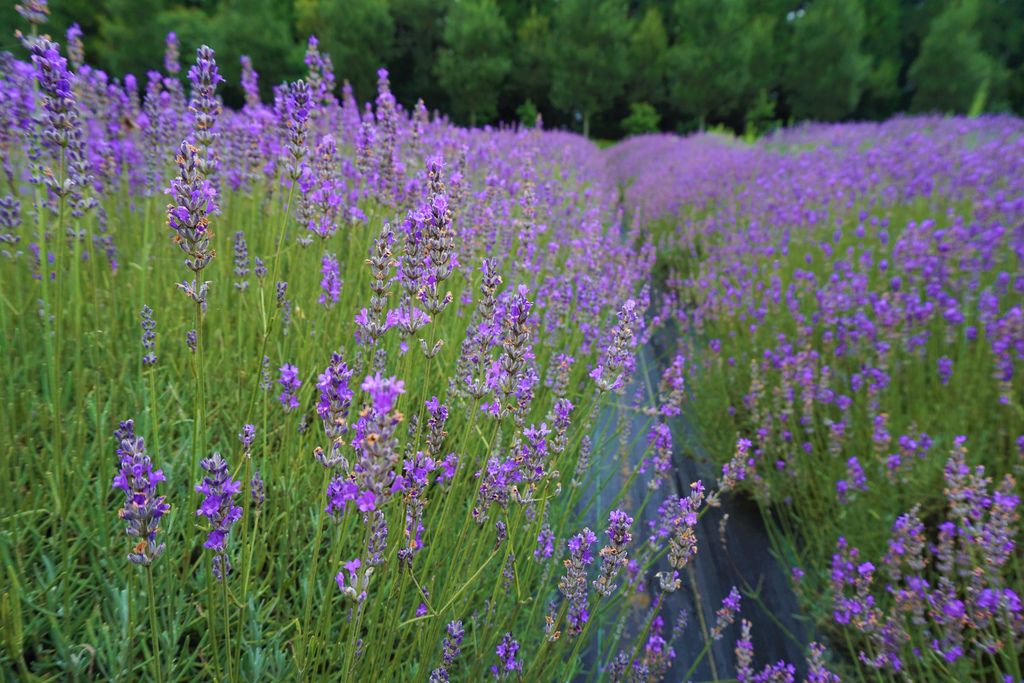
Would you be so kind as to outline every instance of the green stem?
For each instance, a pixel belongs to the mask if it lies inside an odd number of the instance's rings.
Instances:
[[[153,649],[153,657],[154,673],[157,683],[162,683],[163,679],[162,670],[162,660],[160,650],[158,624],[156,614],[156,593],[154,585],[152,566],[150,564],[147,568],[147,577],[149,596],[149,611],[150,627]]]
[[[224,647],[228,680],[233,682],[235,679],[233,670],[231,641],[230,624],[230,614],[227,581],[226,571],[220,582],[222,588],[223,610]]]
[[[307,590],[304,602],[301,639],[303,643],[299,665],[300,671],[304,672],[308,662],[308,652],[313,643],[309,628],[313,595],[317,585],[317,571],[322,540],[324,522],[323,518],[324,512],[322,505],[317,513],[317,527],[314,541],[311,567],[307,582]],[[329,482],[330,470],[325,468],[320,489],[321,494],[325,491]]]

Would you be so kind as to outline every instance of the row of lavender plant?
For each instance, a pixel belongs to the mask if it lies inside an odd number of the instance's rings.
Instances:
[[[709,137],[633,139],[611,153],[629,208],[644,215],[658,249],[664,293],[655,306],[658,321],[676,326],[685,369],[687,407],[700,431],[700,444],[721,467],[720,486],[752,495],[763,509],[777,549],[791,563],[794,586],[829,639],[848,654],[848,674],[866,680],[1020,680],[1024,635],[1024,586],[1019,539],[1020,478],[1024,452],[1024,122],[1007,116],[970,119],[918,117],[878,124],[808,125],[747,145]]]
[[[65,50],[44,34],[46,2],[23,3],[25,62],[6,54],[0,61],[0,145],[3,151],[2,239],[3,417],[3,648],[0,671],[24,679],[406,680],[567,679],[660,680],[673,664],[672,639],[682,636],[686,618],[664,613],[663,604],[697,549],[693,530],[702,511],[717,499],[699,483],[676,495],[663,485],[672,444],[661,428],[641,462],[629,461],[627,443],[647,437],[648,429],[602,434],[595,422],[603,410],[672,416],[682,398],[677,367],[664,374],[660,389],[634,393],[635,351],[644,329],[653,251],[635,232],[623,240],[614,187],[595,148],[573,135],[537,131],[457,129],[421,105],[407,112],[396,103],[382,69],[377,99],[359,107],[346,84],[339,102],[331,59],[310,38],[305,79],[275,86],[273,105],[261,103],[254,64],[242,58],[245,107],[226,111],[216,93],[221,79],[214,50],[202,45],[184,75],[176,35],[168,35],[163,70],[116,79],[86,64],[77,26],[68,31]],[[703,638],[719,639],[736,619],[740,595],[732,594]],[[642,501],[628,495],[628,483],[649,468],[658,475]],[[633,523],[644,509],[657,510],[649,529]],[[815,650],[814,676],[826,676],[820,650]]]

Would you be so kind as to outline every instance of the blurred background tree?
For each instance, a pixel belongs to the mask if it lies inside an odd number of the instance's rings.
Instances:
[[[553,105],[567,115],[578,118],[585,136],[589,135],[590,123],[594,115],[608,109],[621,94],[629,74],[627,47],[630,27],[625,2],[618,0],[561,0],[555,7],[552,28],[550,53],[551,65],[551,83],[550,98]]]
[[[861,47],[864,38],[865,16],[860,0],[817,0],[805,11],[801,11],[792,22],[793,32],[784,75],[784,85],[792,113],[797,119],[843,120],[855,109],[861,97],[871,64]]]
[[[684,113],[695,118],[700,129],[704,128],[709,117],[724,118],[735,112],[751,86],[752,66],[756,38],[747,0],[676,0],[673,10],[676,27],[674,33],[675,39],[668,56],[671,103]]]
[[[60,42],[72,21],[81,25],[88,60],[118,77],[131,72],[144,84],[146,71],[162,68],[163,37],[171,29],[179,34],[184,75],[196,47],[205,42],[214,47],[228,82],[222,90],[227,105],[241,105],[238,57],[248,53],[260,75],[264,98],[274,84],[303,76],[307,36],[315,33],[336,67],[338,88],[347,79],[362,102],[375,96],[377,68],[387,66],[395,96],[407,108],[419,100],[463,124],[543,119],[546,126],[572,128],[602,138],[618,137],[656,119],[658,129],[688,131],[704,126],[724,126],[746,134],[801,120],[883,119],[902,111],[974,113],[1024,110],[1024,0],[587,0],[123,0],[50,0],[51,20],[46,30]],[[23,26],[11,0],[0,5],[0,49],[26,57],[13,32]]]
[[[395,23],[386,0],[295,0],[297,39],[315,34],[320,42],[320,50],[330,55],[337,71],[339,88],[343,80],[348,80],[360,102],[375,97],[378,68],[390,63],[395,55]],[[281,4],[280,0],[269,0]]]
[[[455,3],[447,14],[442,35],[443,45],[437,58],[436,71],[439,80],[450,98],[453,113],[464,119],[468,118],[470,125],[489,121],[496,115],[499,93],[512,64],[510,52],[510,31],[494,0],[463,0]]]
[[[933,19],[922,44],[920,53],[909,70],[908,79],[913,92],[912,111],[966,112],[978,96],[986,99],[994,91],[999,92],[1003,83],[1003,68],[982,50],[980,36],[976,30],[978,15],[978,3],[974,0],[964,0],[951,5]]]

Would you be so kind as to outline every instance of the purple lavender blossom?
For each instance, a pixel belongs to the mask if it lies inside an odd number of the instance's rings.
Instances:
[[[358,572],[363,565],[359,557],[345,563],[342,570],[337,573],[335,577],[336,582],[343,594],[360,602],[364,601],[367,597],[366,590],[368,579],[368,572],[361,574]],[[346,582],[345,572],[348,572],[348,578]]]
[[[234,241],[234,265],[233,272],[236,278],[234,285],[237,290],[245,291],[249,286],[249,282],[248,278],[250,261],[249,254],[244,232],[240,230],[235,232]]]
[[[194,489],[204,497],[195,515],[209,519],[210,529],[203,547],[214,551],[213,572],[217,580],[224,580],[231,570],[231,564],[227,556],[226,541],[232,527],[242,516],[243,509],[234,503],[235,496],[241,491],[242,483],[231,478],[227,462],[216,451],[212,456],[201,461],[201,467],[207,473],[201,482]]]
[[[443,640],[442,664],[433,670],[429,678],[430,683],[447,683],[449,679],[449,673],[456,659],[461,652],[461,645],[464,635],[462,620],[453,620],[447,626],[447,634]]]
[[[194,119],[194,135],[196,143],[202,153],[201,169],[206,177],[212,178],[216,170],[216,162],[213,156],[215,150],[214,143],[217,137],[213,130],[221,111],[221,104],[215,93],[217,86],[224,81],[217,66],[213,50],[205,44],[197,48],[195,64],[188,71],[188,77],[192,85],[192,95],[189,107]]]
[[[258,468],[253,473],[249,484],[251,500],[253,510],[257,513],[261,511],[266,499],[265,488],[265,484]]]
[[[42,129],[44,139],[52,146],[54,158],[41,170],[42,182],[55,197],[68,198],[74,215],[79,215],[96,204],[94,200],[86,199],[85,195],[91,182],[78,105],[74,91],[75,76],[67,70],[67,61],[59,54],[59,46],[45,37],[31,39],[29,46],[45,113]],[[65,177],[58,177],[57,173],[63,167]],[[56,153],[60,149],[64,149],[63,158]]]
[[[537,546],[534,552],[534,557],[539,560],[550,558],[554,552],[554,547],[555,535],[546,522],[542,527],[537,538]]]
[[[297,395],[298,389],[302,385],[302,381],[298,377],[298,367],[287,363],[281,366],[279,370],[280,374],[278,382],[283,388],[281,393],[278,398],[279,402],[283,405],[285,412],[290,412],[299,407]]]
[[[602,391],[617,391],[623,388],[628,377],[636,367],[633,352],[637,343],[636,332],[641,319],[642,310],[635,300],[628,299],[618,314],[618,321],[596,367],[591,371],[590,376]]]
[[[321,271],[322,277],[320,284],[322,291],[317,301],[329,309],[339,301],[342,284],[342,281],[339,275],[339,266],[337,258],[334,254],[325,253],[322,259]]]
[[[360,388],[368,394],[374,411],[379,414],[389,413],[394,407],[399,396],[405,393],[404,382],[394,377],[385,379],[378,373],[371,376],[367,375]]]
[[[492,675],[497,679],[505,679],[514,674],[521,675],[522,671],[522,663],[515,658],[520,648],[519,643],[513,637],[512,633],[507,632],[497,646],[495,651],[500,663],[491,667]]]
[[[245,103],[247,108],[254,109],[261,105],[258,81],[258,73],[254,70],[251,58],[247,55],[240,55],[241,77],[240,81],[245,97]]]
[[[647,437],[648,443],[654,454],[649,460],[653,467],[655,473],[648,483],[648,487],[653,490],[660,488],[665,477],[672,467],[672,431],[665,422],[657,422],[650,430]],[[648,461],[641,464],[641,473],[646,470]]]
[[[173,76],[180,73],[180,44],[176,32],[171,31],[167,34],[165,40],[164,69],[167,74]]]
[[[353,373],[340,353],[334,353],[328,367],[319,375],[316,387],[318,392],[317,412],[323,423],[325,433],[335,444],[349,431],[348,418],[353,392],[349,385]]]
[[[80,70],[85,61],[84,48],[82,41],[83,33],[81,28],[76,21],[68,27],[66,34],[66,41],[68,56],[76,72]]]
[[[616,509],[609,512],[609,524],[607,532],[609,543],[600,550],[602,565],[598,579],[592,583],[598,594],[606,597],[612,594],[617,587],[614,582],[620,571],[627,561],[627,555],[626,548],[632,540],[630,528],[634,520],[623,511]]]
[[[251,456],[252,446],[254,442],[256,434],[256,427],[252,424],[245,424],[238,436],[243,448],[243,454],[247,457]]]
[[[282,126],[286,133],[286,163],[289,177],[294,181],[298,181],[302,177],[305,166],[305,159],[308,155],[307,142],[310,114],[312,104],[309,84],[301,79],[288,86],[279,114]]]
[[[326,240],[337,231],[344,198],[342,192],[344,188],[340,175],[337,146],[333,136],[327,135],[321,139],[316,148],[313,163],[313,170],[304,174],[301,181],[303,193],[302,212],[304,223],[309,231]]]
[[[216,192],[204,175],[198,149],[183,141],[176,157],[179,174],[172,182],[170,192],[175,202],[167,206],[168,225],[175,231],[174,241],[186,255],[185,265],[197,274],[213,259],[214,253],[210,246],[209,216],[217,211]],[[190,298],[200,301],[196,292]]]
[[[735,587],[732,587],[729,594],[723,600],[720,609],[716,611],[716,622],[711,632],[713,640],[719,640],[722,636],[725,629],[734,622],[736,614],[739,612],[741,603],[741,595]]]
[[[0,244],[15,245],[22,239],[15,231],[21,224],[20,215],[21,203],[17,198],[12,195],[0,196]]]
[[[750,455],[752,444],[749,439],[741,438],[737,440],[736,450],[733,457],[728,464],[723,465],[723,474],[719,484],[720,491],[733,491],[738,484],[746,479],[747,471],[754,468],[754,460]]]
[[[565,560],[566,574],[559,582],[559,588],[568,603],[567,622],[570,635],[579,635],[589,618],[587,587],[587,568],[593,561],[591,546],[596,540],[596,536],[589,528],[584,528],[582,532],[571,538],[568,542],[569,558]]]
[[[120,489],[125,493],[125,502],[118,516],[125,521],[127,536],[138,540],[127,558],[133,563],[148,566],[164,552],[165,544],[156,542],[160,519],[171,509],[164,496],[157,495],[157,484],[166,480],[161,469],[154,470],[150,459],[146,452],[143,437],[135,435],[133,420],[128,420],[121,423],[115,434],[118,444],[117,453],[120,459],[120,470],[113,480],[113,487]]]
[[[25,0],[21,3],[15,4],[14,9],[24,20],[34,26],[40,26],[44,24],[48,21],[49,11],[47,0]]]
[[[311,35],[308,40],[304,61],[308,69],[308,80],[314,102],[320,103],[328,107],[338,105],[334,94],[336,86],[333,64],[329,55],[321,53],[318,46],[319,42],[315,35]]]
[[[153,318],[153,310],[147,305],[143,305],[141,312],[141,324],[142,330],[141,343],[145,353],[142,359],[142,363],[144,367],[149,367],[155,365],[157,361],[157,356],[154,351],[155,347],[155,328],[156,324]]]

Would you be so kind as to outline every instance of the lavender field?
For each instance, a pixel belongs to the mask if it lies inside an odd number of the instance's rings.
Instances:
[[[882,124],[800,125],[750,142],[715,134],[638,136],[604,149],[575,134],[534,127],[460,128],[424,106],[399,106],[382,68],[375,100],[359,103],[311,36],[304,79],[273,86],[274,101],[260,101],[258,65],[242,57],[243,108],[224,107],[216,46],[185,54],[171,32],[161,70],[119,80],[88,64],[77,29],[55,42],[29,21],[20,56],[0,56],[0,324],[2,328],[0,670],[5,680],[656,681],[1022,681],[1024,564],[1018,538],[1024,422],[1024,121],[1007,116],[898,118]],[[781,580],[711,589],[698,562],[738,563],[757,552]]]

